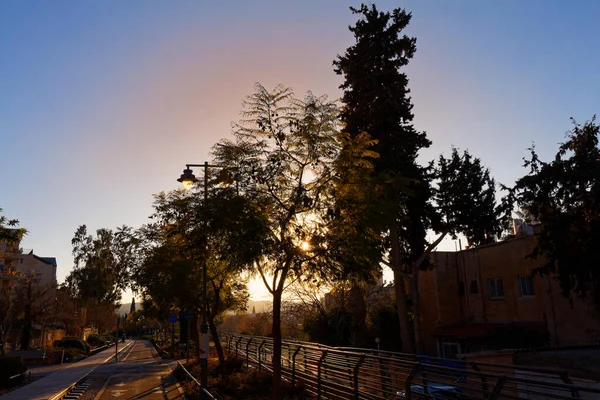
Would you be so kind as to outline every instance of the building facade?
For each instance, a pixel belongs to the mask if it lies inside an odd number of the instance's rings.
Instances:
[[[419,284],[422,308],[422,326],[424,349],[426,353],[455,358],[457,354],[502,348],[534,347],[542,345],[557,347],[586,345],[600,340],[600,318],[591,302],[577,298],[570,302],[561,295],[559,286],[552,276],[535,274],[534,270],[542,262],[525,257],[535,248],[535,235],[530,235],[472,249],[455,252],[433,252],[432,257],[433,269],[422,273]]]

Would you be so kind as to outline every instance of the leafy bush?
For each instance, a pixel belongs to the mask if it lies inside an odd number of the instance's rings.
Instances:
[[[268,371],[245,368],[243,358],[227,357],[225,367],[228,373],[228,377],[224,380],[218,375],[217,370],[219,364],[216,358],[213,357],[209,359],[209,391],[220,400],[234,400],[242,398],[246,400],[262,400],[271,398],[272,380],[272,376]],[[303,400],[309,398],[308,394],[302,385],[293,386],[285,381],[282,384],[283,398],[287,400]],[[178,369],[175,372],[178,379],[183,380],[182,384],[186,397],[191,400],[200,400],[200,393],[197,384],[190,381],[186,381],[187,377],[183,372]],[[186,364],[186,369],[199,380],[201,370],[200,366],[196,363]]]
[[[54,342],[54,347],[57,347],[65,349],[75,349],[80,350],[84,354],[89,354],[91,348],[90,345],[85,342],[79,338],[75,337],[67,337],[63,339]]]
[[[9,377],[20,374],[28,370],[20,357],[6,356],[0,356],[0,387],[8,387],[11,383]]]
[[[77,361],[80,359],[85,358],[85,354],[82,350],[74,348],[59,348],[54,351],[63,351],[64,349],[64,353],[63,362],[72,362]]]
[[[107,344],[108,344],[108,342],[105,337],[98,335],[94,334],[90,334],[87,338],[86,340],[88,344],[94,348],[103,346]]]

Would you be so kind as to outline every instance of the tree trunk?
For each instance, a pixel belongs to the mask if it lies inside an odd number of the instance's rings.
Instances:
[[[214,323],[214,318],[209,316],[209,328],[211,333],[215,348],[217,352],[219,361],[219,368],[221,376],[224,378],[226,373],[225,362],[224,352],[218,335],[217,329]]]
[[[420,312],[420,305],[419,282],[419,267],[415,265],[413,268],[413,273],[411,283],[411,290],[410,292],[413,305],[413,324],[414,328],[415,348],[417,354],[421,354],[423,352],[422,333],[421,329]]]
[[[281,375],[281,348],[282,344],[281,329],[281,301],[283,288],[277,288],[273,293],[273,324],[272,328],[273,344],[273,358],[272,362],[273,376],[273,385],[272,400],[282,400]]]
[[[0,323],[0,354],[1,356],[5,356],[5,350],[4,331],[4,324],[2,323]]]
[[[430,244],[419,258],[412,263],[412,276],[410,293],[413,304],[413,320],[415,344],[417,355],[423,352],[422,334],[421,325],[420,303],[419,282],[420,268],[423,263],[430,255],[449,232],[443,231],[434,242]]]
[[[391,260],[391,264],[394,276],[394,285],[396,301],[401,333],[402,351],[406,353],[414,353],[414,348],[411,335],[411,329],[408,316],[408,307],[406,299],[405,279],[402,273],[402,260],[400,256],[400,246],[398,234],[396,225],[392,225],[390,229],[391,249],[392,256]]]
[[[30,279],[28,284],[27,293],[27,303],[25,307],[25,323],[23,327],[22,335],[21,340],[21,350],[29,350],[31,342],[32,336],[31,308],[32,298],[32,284]]]
[[[195,347],[197,360],[200,360],[200,342],[199,338],[198,321],[198,312],[196,309],[193,314],[191,324],[192,322],[191,331],[191,335],[195,342]]]

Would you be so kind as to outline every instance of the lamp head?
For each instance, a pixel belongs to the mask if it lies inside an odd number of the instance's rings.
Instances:
[[[182,174],[178,180],[177,178],[177,181],[182,183],[184,189],[188,190],[192,188],[193,184],[197,182],[197,179],[193,173],[191,169],[187,168],[185,169],[184,169]]]

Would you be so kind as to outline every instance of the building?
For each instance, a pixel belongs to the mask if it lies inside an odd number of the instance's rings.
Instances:
[[[32,328],[33,337],[32,346],[36,346],[45,343],[51,342],[57,332],[57,328],[50,310],[53,300],[56,296],[57,280],[57,263],[55,257],[41,257],[34,254],[33,250],[24,250],[19,248],[19,243],[8,244],[0,242],[0,306],[7,307],[1,315],[0,324],[3,330],[2,340],[7,347],[6,350],[14,349],[19,340],[25,303],[29,305],[32,311],[36,316]]]
[[[558,283],[550,276],[541,276],[532,272],[541,262],[526,258],[535,246],[535,236],[530,234],[489,245],[456,252],[432,252],[433,270],[422,272],[419,283],[422,308],[422,328],[424,349],[427,354],[448,357],[491,349],[539,346],[543,344],[555,347],[586,345],[600,341],[600,321],[591,302],[576,298],[571,303],[561,295]]]

